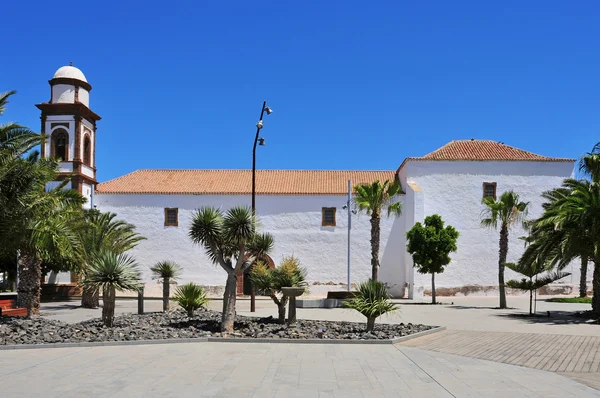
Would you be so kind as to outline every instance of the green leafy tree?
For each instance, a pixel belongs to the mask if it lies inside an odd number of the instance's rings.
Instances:
[[[203,246],[208,256],[215,265],[219,265],[227,274],[227,278],[223,300],[223,307],[221,327],[223,333],[233,333],[236,308],[236,292],[237,280],[252,263],[270,253],[273,246],[273,239],[271,235],[266,233],[260,234],[256,232],[257,228],[255,217],[249,208],[241,206],[231,208],[225,214],[219,209],[210,206],[201,208],[194,214],[189,234],[192,241]]]
[[[210,300],[206,296],[204,289],[200,286],[192,282],[191,282],[178,287],[175,293],[174,298],[178,305],[186,311],[189,318],[192,318],[195,310],[204,307]]]
[[[163,284],[163,311],[165,312],[169,311],[170,289],[170,283],[176,283],[176,279],[178,279],[182,272],[182,268],[174,262],[170,261],[162,261],[149,268],[152,272],[155,279],[160,279]]]
[[[499,255],[498,268],[499,294],[500,308],[503,309],[507,308],[505,287],[504,272],[508,251],[509,243],[509,230],[514,226],[520,224],[526,227],[525,218],[527,214],[529,202],[520,202],[519,195],[512,191],[505,191],[497,201],[492,197],[485,197],[482,202],[485,206],[481,216],[481,225],[485,227],[497,229],[500,223]]]
[[[456,244],[459,234],[454,227],[450,226],[444,227],[444,222],[440,215],[434,214],[425,218],[424,225],[418,222],[407,233],[408,244],[407,245],[407,250],[412,256],[418,272],[425,274],[431,274],[432,282],[432,303],[436,305],[435,274],[444,272],[444,267],[451,262],[450,253],[457,250]]]
[[[265,263],[258,261],[252,268],[250,276],[253,285],[256,289],[264,294],[269,296],[278,307],[278,322],[281,324],[285,323],[286,307],[288,300],[287,296],[282,295],[282,287],[307,287],[306,277],[307,273],[306,269],[300,266],[299,260],[293,256],[285,257],[278,268],[270,269]]]
[[[400,216],[402,211],[402,204],[397,200],[402,191],[399,181],[387,180],[381,184],[378,180],[371,184],[361,184],[354,187],[356,193],[353,200],[356,207],[360,210],[371,216],[371,252],[372,280],[377,282],[380,263],[379,261],[381,223],[382,212],[386,212],[387,217],[394,216]]]
[[[125,254],[120,254],[109,251],[102,251],[95,253],[91,262],[88,266],[87,272],[83,284],[89,288],[101,290],[103,293],[103,300],[102,319],[105,326],[109,327],[113,327],[115,307],[116,291],[138,291],[143,285],[141,281],[141,274],[139,266],[133,258]]]
[[[94,209],[90,210],[85,210],[82,215],[75,224],[75,230],[79,241],[78,260],[79,267],[75,267],[71,270],[81,274],[85,280],[88,266],[101,251],[110,251],[117,254],[122,254],[135,247],[145,238],[136,232],[136,228],[134,225],[118,219],[116,214],[108,212],[103,212]],[[99,289],[94,289],[92,285],[84,285],[82,296],[82,306],[86,308],[97,308],[99,305]]]
[[[367,318],[367,325],[366,329],[368,333],[374,329],[375,322],[378,317],[384,314],[392,312],[398,309],[396,305],[392,303],[391,299],[383,283],[377,281],[369,280],[360,284],[353,298],[343,303],[344,307],[356,310]]]

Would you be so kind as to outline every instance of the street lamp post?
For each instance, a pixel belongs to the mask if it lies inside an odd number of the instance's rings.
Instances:
[[[261,146],[265,146],[265,142],[264,138],[259,138],[260,131],[263,127],[263,118],[265,111],[269,116],[273,111],[266,105],[266,101],[264,101],[262,106],[259,120],[256,125],[257,129],[253,145],[252,160],[252,192],[251,205],[253,218],[255,218],[256,212],[256,151],[257,143]],[[251,286],[251,296],[250,311],[254,313],[256,309],[255,306],[255,290],[253,286]]]

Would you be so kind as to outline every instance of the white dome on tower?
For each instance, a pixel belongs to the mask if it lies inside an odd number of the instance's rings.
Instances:
[[[55,73],[53,78],[67,78],[79,80],[87,83],[85,76],[81,70],[73,66],[69,65],[68,66],[64,66],[58,69]]]

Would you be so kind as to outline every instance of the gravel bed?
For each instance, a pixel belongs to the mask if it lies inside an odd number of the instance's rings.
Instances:
[[[184,311],[176,310],[167,313],[129,314],[117,315],[112,328],[104,327],[100,319],[94,319],[73,324],[37,317],[29,318],[5,317],[0,319],[0,345],[38,344],[92,342],[212,337],[221,337],[220,328],[221,312],[206,310],[198,310],[190,320]],[[236,316],[235,332],[227,337],[242,338],[307,339],[338,339],[377,340],[390,339],[428,330],[434,326],[407,324],[376,324],[374,332],[365,333],[365,323],[328,321],[298,320],[297,325],[289,328],[285,325],[278,324],[272,317],[259,318]]]

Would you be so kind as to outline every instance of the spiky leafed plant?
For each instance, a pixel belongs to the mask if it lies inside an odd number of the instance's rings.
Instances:
[[[115,306],[116,291],[138,291],[142,286],[140,268],[136,261],[131,256],[105,250],[96,253],[88,267],[85,279],[83,281],[84,286],[103,291],[103,302],[102,319],[104,324],[108,327],[113,327]]]
[[[211,207],[203,207],[194,214],[189,234],[192,241],[203,246],[208,256],[215,265],[219,265],[227,274],[227,278],[223,300],[223,306],[221,330],[226,333],[232,333],[235,319],[236,292],[237,280],[252,263],[268,254],[273,248],[273,239],[271,235],[266,233],[261,234],[257,233],[256,219],[248,207],[239,206],[229,209],[225,214],[222,210]]]
[[[170,287],[170,283],[176,283],[176,279],[180,276],[182,272],[182,268],[176,263],[171,261],[162,261],[149,268],[152,272],[155,279],[160,279],[163,284],[163,311],[165,312],[169,311]]]
[[[260,261],[253,266],[250,276],[253,285],[259,291],[269,296],[278,307],[278,323],[285,324],[286,306],[288,302],[288,297],[281,294],[283,287],[307,287],[306,277],[307,273],[305,268],[301,267],[298,259],[292,255],[288,257],[284,257],[279,267],[271,269],[264,263]]]
[[[140,241],[145,240],[145,238],[136,232],[134,225],[118,219],[116,214],[108,212],[103,212],[93,209],[84,211],[83,216],[75,225],[75,229],[80,243],[79,247],[80,267],[74,271],[81,273],[85,279],[87,271],[87,266],[100,251],[111,251],[118,254],[124,253],[138,245]],[[97,308],[99,305],[99,290],[84,287],[82,297],[82,306],[86,308]]]
[[[186,311],[189,318],[192,318],[195,310],[203,307],[211,300],[206,297],[206,293],[202,287],[192,282],[191,282],[178,287],[175,292],[174,299],[178,304],[181,307]]]
[[[381,221],[382,213],[385,212],[387,217],[394,216],[400,216],[402,211],[402,204],[398,201],[398,197],[402,192],[399,182],[392,180],[387,180],[382,183],[376,181],[371,184],[361,184],[354,187],[356,193],[353,199],[355,205],[360,210],[371,216],[371,254],[372,280],[377,281],[378,279]]]
[[[508,252],[509,242],[509,231],[513,226],[521,224],[526,227],[525,219],[527,214],[529,202],[521,202],[518,194],[511,190],[503,193],[497,201],[492,197],[485,197],[482,202],[485,206],[481,216],[481,225],[485,227],[497,229],[499,223],[500,225],[499,253],[498,268],[499,296],[499,305],[501,309],[507,308],[504,275],[504,270]]]
[[[399,308],[393,303],[392,303],[385,287],[384,283],[376,281],[370,280],[360,284],[354,298],[343,303],[344,307],[356,310],[367,318],[367,331],[372,331],[374,327],[376,319],[381,315],[395,311]]]

